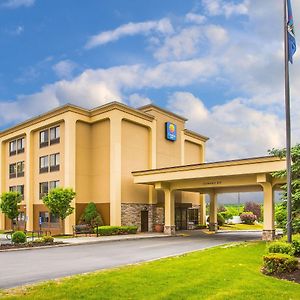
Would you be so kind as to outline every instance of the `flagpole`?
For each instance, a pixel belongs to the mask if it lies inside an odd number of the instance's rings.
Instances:
[[[289,59],[288,57],[289,53],[288,36],[287,13],[287,2],[288,1],[284,0],[284,38],[285,74],[285,104],[286,126],[286,158],[287,180],[287,239],[290,244],[292,241],[292,228],[291,224],[292,220],[291,197],[291,185],[292,181],[291,166],[291,128],[290,105],[290,95],[289,72]]]

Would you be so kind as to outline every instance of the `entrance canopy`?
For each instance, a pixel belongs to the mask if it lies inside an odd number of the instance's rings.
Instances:
[[[274,186],[285,183],[285,181],[272,178],[271,174],[273,172],[285,169],[286,163],[284,159],[280,159],[276,157],[269,156],[267,157],[253,158],[227,161],[187,165],[133,172],[134,179],[134,183],[139,184],[144,184],[153,185],[157,190],[167,186],[171,189],[186,191],[193,191],[203,193],[208,193],[213,189],[217,189],[219,193],[232,192],[262,191],[261,182],[269,181]]]
[[[285,180],[271,177],[273,172],[282,170],[286,168],[286,161],[277,157],[268,156],[263,157],[217,162],[178,166],[156,169],[137,171],[133,172],[134,183],[141,184],[151,185],[156,189],[165,191],[165,215],[166,225],[171,228],[175,224],[167,224],[168,219],[172,223],[173,214],[174,198],[172,194],[175,191],[183,191],[196,192],[210,195],[211,203],[210,207],[214,210],[211,214],[211,219],[216,224],[216,215],[217,211],[216,196],[219,193],[246,192],[264,191],[264,229],[273,235],[274,227],[274,191],[279,188],[282,184],[285,184]],[[171,217],[169,218],[167,210],[170,206],[170,211]]]

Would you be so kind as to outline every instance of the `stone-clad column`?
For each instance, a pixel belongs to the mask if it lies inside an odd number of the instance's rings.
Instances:
[[[166,189],[164,190],[165,198],[165,221],[164,232],[170,235],[175,235],[175,202],[174,191],[171,191],[170,189]]]
[[[214,231],[216,232],[218,228],[217,217],[217,195],[215,192],[211,192],[210,194],[209,192],[210,200],[210,207],[209,224],[209,231]]]

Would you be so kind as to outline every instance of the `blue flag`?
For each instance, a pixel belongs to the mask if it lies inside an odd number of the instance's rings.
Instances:
[[[296,50],[296,42],[294,28],[294,24],[292,11],[291,0],[287,0],[288,18],[287,26],[288,28],[288,46],[289,50],[288,55],[288,60],[291,62],[289,63],[293,63],[293,55],[295,54]]]

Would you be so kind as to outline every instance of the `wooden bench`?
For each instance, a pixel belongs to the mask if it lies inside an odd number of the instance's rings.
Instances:
[[[72,226],[73,228],[73,236],[76,236],[78,234],[85,234],[85,235],[89,234],[89,235],[93,233],[93,229],[90,225],[86,224],[79,224],[81,225],[76,225]]]

